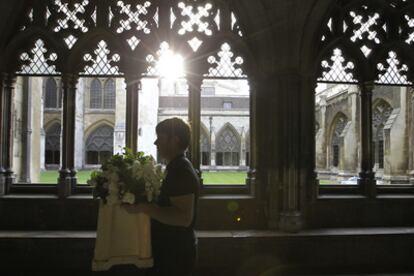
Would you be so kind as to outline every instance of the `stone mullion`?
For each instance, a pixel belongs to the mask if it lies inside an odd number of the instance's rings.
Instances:
[[[13,116],[12,108],[13,102],[13,95],[15,87],[16,81],[16,76],[13,74],[8,74],[5,80],[4,89],[3,88],[4,93],[3,114],[3,124],[4,130],[2,143],[3,151],[3,167],[5,170],[5,194],[9,193],[10,187],[14,180],[13,169],[12,171],[13,162],[12,164],[13,148],[13,132],[12,128]]]
[[[279,224],[280,229],[287,232],[298,232],[302,227],[303,221],[300,203],[301,197],[301,187],[300,183],[301,179],[301,146],[305,143],[301,139],[301,126],[302,114],[298,110],[298,106],[302,106],[300,102],[301,88],[302,79],[298,75],[287,73],[279,77],[279,86],[281,94],[279,107],[281,108],[282,122],[279,135],[282,135],[283,146],[278,150],[283,159],[281,160],[282,180],[282,207]]]
[[[4,156],[3,147],[4,143],[3,138],[4,140],[4,132],[6,129],[4,124],[5,124],[3,111],[4,111],[5,96],[6,94],[4,90],[4,82],[6,77],[6,73],[1,73],[0,76],[0,195],[1,195],[5,194],[6,190],[5,181],[5,172],[3,156]]]
[[[23,80],[23,110],[26,110],[26,112],[23,112],[22,123],[22,156],[21,160],[22,168],[20,178],[20,182],[27,183],[31,183],[31,141],[32,129],[31,118],[32,106],[31,79],[28,77],[24,77]]]
[[[375,174],[373,171],[373,150],[372,114],[372,95],[374,84],[372,83],[365,83],[360,86],[361,92],[361,103],[360,108],[361,128],[360,126],[361,134],[361,165],[359,175],[359,184],[361,188],[363,193],[367,196],[372,198],[376,196],[376,191]]]
[[[249,81],[250,90],[249,92],[250,96],[249,117],[249,133],[248,133],[250,141],[248,149],[246,146],[246,151],[249,151],[249,160],[245,161],[249,163],[247,184],[249,184],[251,189],[255,189],[254,184],[255,177],[256,170],[255,172],[256,164],[256,133],[257,111],[256,113],[257,107],[257,101],[256,97],[258,88],[258,84],[255,78],[251,78]]]
[[[46,12],[46,4],[43,4],[42,1],[38,1],[40,2],[34,7],[33,12],[33,21],[35,25],[40,27],[43,28],[47,25]]]
[[[231,31],[231,22],[232,24],[231,17],[231,12],[229,8],[228,3],[224,3],[220,2],[219,6],[220,12],[220,31],[224,33],[232,32]]]
[[[316,164],[316,152],[315,148],[316,142],[315,124],[316,120],[315,107],[315,91],[317,84],[313,76],[309,76],[303,78],[301,89],[302,99],[299,106],[302,111],[300,117],[302,133],[306,133],[308,135],[300,135],[300,137],[309,137],[301,142],[300,156],[301,154],[298,176],[299,174],[299,189],[298,193],[299,201],[299,210],[306,210],[305,206],[316,199],[319,193],[319,182],[317,181]]]
[[[189,92],[189,119],[191,127],[192,132],[190,146],[190,158],[192,162],[194,167],[200,172],[200,138],[201,116],[201,93],[202,77],[196,76],[192,76],[188,78]]]
[[[414,139],[410,138],[412,139],[409,139],[409,146],[408,153],[406,153],[410,156],[408,158],[409,162],[409,166],[410,184],[414,185]],[[413,133],[414,129],[414,88],[411,87],[409,91],[410,99],[411,99],[410,106],[408,113],[409,128],[408,133]]]
[[[97,9],[96,18],[97,22],[96,23],[97,27],[107,28],[109,25],[109,5],[108,0],[101,0],[97,2]]]
[[[63,124],[62,129],[62,164],[59,172],[58,189],[58,194],[60,198],[64,198],[72,194],[76,186],[76,173],[74,161],[75,149],[75,131],[76,89],[76,85],[79,79],[77,75],[67,73],[62,75],[63,91],[63,116],[62,120]]]
[[[350,122],[350,126],[344,138],[345,145],[343,149],[343,168],[344,176],[347,177],[351,174],[351,175],[355,175],[358,170],[358,151],[359,129],[359,90],[357,86],[351,85],[348,89],[348,109],[350,112],[351,117]]]
[[[140,80],[137,80],[134,74],[126,75],[125,80],[126,84],[127,96],[126,94],[127,99],[126,108],[126,147],[130,149],[134,152],[137,152],[138,148],[138,115],[139,103],[138,101],[140,85]]]
[[[328,128],[326,124],[326,113],[327,105],[326,96],[324,95],[322,96],[321,96],[319,104],[320,108],[320,122],[319,120],[320,128],[320,135],[317,146],[318,154],[315,158],[316,162],[316,167],[319,171],[322,170],[326,171],[328,168],[326,155],[326,151],[327,145],[326,146],[327,134],[327,130]]]
[[[160,33],[160,37],[165,38],[163,39],[169,40],[170,34],[170,18],[171,18],[170,14],[170,10],[171,4],[164,3],[163,5],[159,5],[158,17],[159,19],[159,26],[158,30]],[[176,3],[175,1],[171,1],[172,3]]]

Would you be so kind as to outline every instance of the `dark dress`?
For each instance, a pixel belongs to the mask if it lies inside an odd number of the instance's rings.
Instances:
[[[191,275],[195,265],[197,253],[197,240],[194,230],[194,226],[196,218],[200,184],[199,178],[190,161],[184,155],[180,155],[171,161],[167,166],[166,176],[163,182],[157,204],[161,207],[167,207],[171,206],[170,197],[183,196],[183,195],[194,194],[195,198],[194,203],[194,213],[191,225],[188,227],[174,226],[165,224],[153,219],[151,222],[152,246],[154,259],[154,267],[149,271],[148,275],[157,275],[180,276]]]

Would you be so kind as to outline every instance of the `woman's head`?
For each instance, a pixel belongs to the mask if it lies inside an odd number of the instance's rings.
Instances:
[[[191,128],[186,122],[181,119],[175,117],[173,118],[167,119],[159,123],[156,127],[157,140],[153,143],[156,145],[161,156],[167,159],[180,152],[184,152],[188,147],[190,143],[191,135]]]

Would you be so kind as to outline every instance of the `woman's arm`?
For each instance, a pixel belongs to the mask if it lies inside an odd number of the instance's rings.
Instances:
[[[194,194],[189,194],[181,196],[170,197],[171,205],[173,206],[167,207],[160,207],[154,204],[150,204],[144,203],[136,205],[131,205],[127,204],[123,205],[126,210],[130,213],[144,213],[148,215],[152,218],[161,222],[162,223],[176,226],[180,226],[187,227],[191,224],[193,216],[194,210]]]

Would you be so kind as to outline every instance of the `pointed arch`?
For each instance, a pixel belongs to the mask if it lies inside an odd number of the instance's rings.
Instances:
[[[113,109],[115,108],[116,100],[116,87],[114,79],[111,78],[107,80],[106,81],[104,85],[103,96],[103,108],[106,109]]]
[[[100,164],[106,160],[113,155],[114,132],[114,128],[106,124],[101,124],[103,125],[98,126],[95,130],[90,133],[86,140],[85,146],[86,152],[86,163],[94,165]]]
[[[91,108],[95,108],[97,109],[102,108],[102,84],[100,80],[96,78],[92,80],[90,87],[90,102],[89,107]]]
[[[392,106],[384,98],[379,98],[374,102],[373,107],[373,122],[372,120],[373,126],[373,158],[374,162],[378,167],[380,169],[384,168],[384,139],[385,141],[384,129],[391,114],[393,110]]]
[[[50,77],[46,79],[45,92],[45,101],[44,99],[45,108],[60,108],[61,106],[61,102],[60,104],[61,98],[58,89],[58,87],[55,79],[51,77]]]
[[[37,27],[31,27],[31,28],[17,34],[8,44],[5,49],[3,59],[4,57],[5,62],[3,63],[6,67],[8,71],[19,71],[19,68],[22,64],[21,57],[22,52],[33,50],[31,49],[27,49],[28,45],[33,46],[38,40],[42,40],[46,49],[57,54],[57,58],[53,64],[56,65],[56,72],[52,75],[59,75],[58,72],[62,72],[66,62],[67,52],[63,44],[57,41],[52,34],[43,28]]]
[[[218,133],[216,140],[216,166],[240,166],[241,139],[239,134],[232,124],[226,123]]]
[[[61,141],[61,124],[58,122],[53,122],[45,131],[46,135],[45,148],[45,164],[48,165],[59,165],[60,163]]]
[[[331,152],[330,157],[331,162],[330,162],[333,167],[338,167],[339,165],[340,160],[341,148],[343,145],[343,133],[347,124],[348,120],[347,116],[343,113],[342,112],[338,112],[335,116],[330,128],[330,139],[329,148]]]

